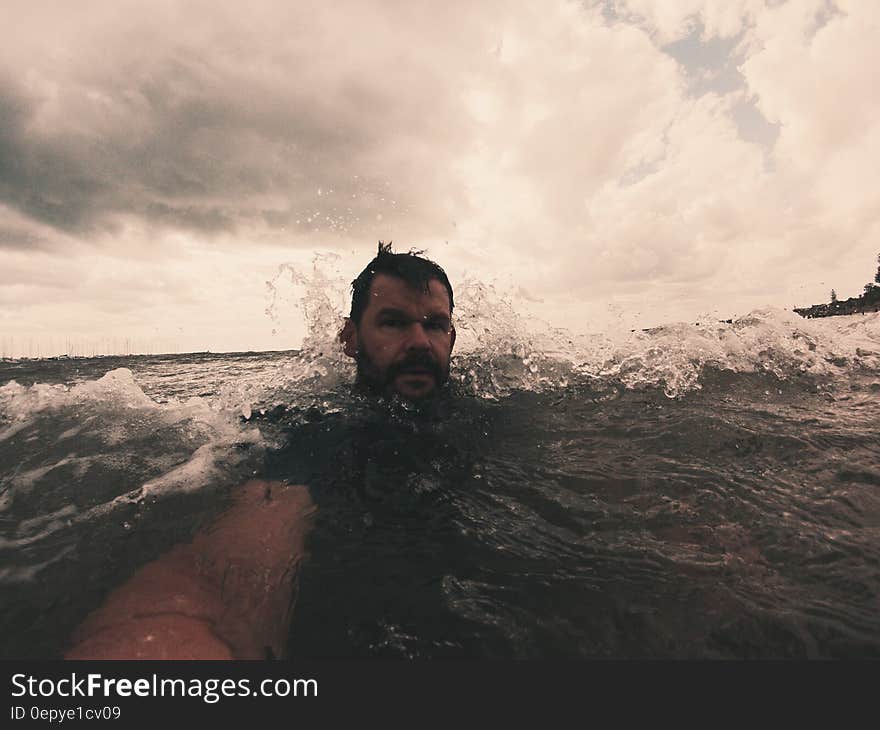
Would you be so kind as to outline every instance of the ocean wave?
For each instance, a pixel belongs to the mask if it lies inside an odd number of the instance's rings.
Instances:
[[[0,549],[24,548],[113,512],[120,506],[144,504],[170,494],[195,491],[231,478],[237,467],[264,444],[259,430],[205,399],[196,397],[159,403],[144,392],[129,369],[121,368],[73,386],[36,384],[27,387],[12,380],[0,388],[0,511],[4,516]],[[25,565],[21,575],[30,575]]]

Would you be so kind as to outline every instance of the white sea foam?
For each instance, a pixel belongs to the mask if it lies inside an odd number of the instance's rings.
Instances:
[[[583,358],[575,365],[579,372],[588,376],[615,379],[627,387],[660,386],[672,397],[700,387],[700,378],[707,367],[741,373],[769,373],[782,380],[801,374],[836,376],[855,370],[876,372],[880,366],[880,314],[865,315],[858,324],[803,319],[794,313],[769,308],[754,311],[729,323],[718,322],[680,323],[638,332],[590,352],[589,348],[577,353]]]
[[[127,368],[112,370],[100,378],[71,386],[36,384],[27,388],[13,381],[0,388],[0,423],[5,426],[0,434],[7,442],[17,434],[35,431],[25,438],[25,450],[16,461],[20,462],[0,476],[0,511],[7,511],[16,498],[41,489],[76,488],[95,479],[89,469],[95,465],[99,474],[113,473],[116,479],[130,479],[133,487],[124,494],[60,521],[49,521],[38,536],[17,534],[15,541],[38,539],[68,525],[88,520],[115,507],[121,502],[154,497],[171,492],[196,490],[218,479],[223,469],[240,461],[236,447],[263,443],[258,428],[243,427],[237,415],[206,399],[194,397],[160,403],[147,395]],[[162,473],[141,483],[145,464],[162,469]],[[76,444],[78,452],[62,450],[65,444]],[[43,520],[44,516],[25,518],[18,530],[30,520]],[[74,426],[56,429],[56,424],[68,425],[73,420]],[[88,453],[78,453],[80,447]]]
[[[547,390],[565,386],[574,379],[600,383],[615,383],[627,388],[661,387],[671,398],[701,388],[701,378],[706,368],[743,373],[770,373],[782,380],[799,374],[838,375],[854,370],[877,371],[880,366],[880,312],[860,316],[807,320],[792,312],[773,308],[759,309],[730,322],[708,321],[689,323],[675,323],[646,330],[594,333],[573,333],[517,312],[512,303],[491,287],[477,282],[465,282],[454,316],[460,336],[456,346],[460,352],[458,378],[470,384],[475,394],[490,398],[516,390]]]

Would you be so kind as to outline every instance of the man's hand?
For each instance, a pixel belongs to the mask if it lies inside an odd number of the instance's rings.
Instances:
[[[296,573],[303,556],[305,539],[315,508],[305,487],[253,479],[238,489],[233,506],[188,545],[180,545],[138,571],[81,624],[73,636],[67,659],[262,659],[282,656],[293,610]]]

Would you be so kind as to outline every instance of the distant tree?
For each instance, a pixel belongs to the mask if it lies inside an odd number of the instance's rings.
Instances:
[[[870,294],[875,287],[876,286],[872,283],[867,283],[864,287],[864,294],[866,295]]]
[[[879,253],[877,258],[878,262],[878,267],[877,272],[875,275],[874,281],[878,284],[880,284],[880,255]]]
[[[830,293],[830,299],[831,303],[835,303],[838,301],[836,292],[833,288]]]

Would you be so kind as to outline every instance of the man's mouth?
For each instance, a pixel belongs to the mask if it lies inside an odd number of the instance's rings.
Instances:
[[[426,357],[420,356],[414,356],[398,364],[394,369],[392,377],[396,378],[401,377],[438,380],[438,373],[435,363]]]
[[[427,377],[434,377],[433,373],[430,369],[419,367],[403,368],[399,371],[399,375],[404,376]]]

